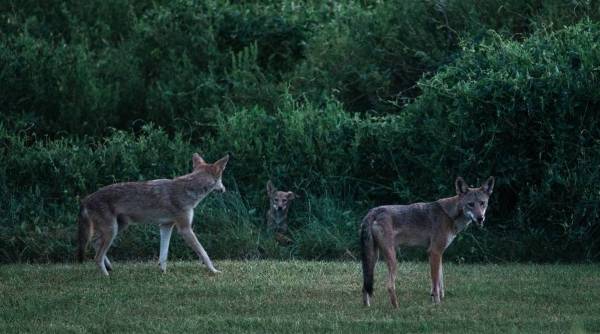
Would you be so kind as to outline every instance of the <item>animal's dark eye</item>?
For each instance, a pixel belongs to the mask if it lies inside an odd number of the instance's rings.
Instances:
[[[474,202],[469,202],[467,205],[470,207],[474,207],[475,202],[474,204]]]
[[[486,203],[483,201],[481,201],[480,204],[480,206],[484,206]]]

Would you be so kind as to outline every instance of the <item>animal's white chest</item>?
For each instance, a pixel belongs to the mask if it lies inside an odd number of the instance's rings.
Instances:
[[[188,221],[188,225],[189,224],[191,225],[193,221],[194,214],[194,210],[192,209],[191,209],[186,212],[186,213]]]
[[[448,234],[446,242],[446,246],[445,246],[446,248],[451,244],[454,239],[456,235],[454,234]]]

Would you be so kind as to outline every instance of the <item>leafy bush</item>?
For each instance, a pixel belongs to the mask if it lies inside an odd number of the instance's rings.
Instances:
[[[134,139],[131,134],[117,131],[102,142],[80,141],[65,139],[46,141],[39,139],[31,144],[35,137],[12,134],[1,126],[0,137],[3,161],[1,168],[0,193],[7,201],[7,205],[2,207],[0,248],[4,252],[0,261],[29,260],[56,260],[70,257],[74,244],[76,214],[78,210],[78,199],[105,185],[117,182],[170,177],[187,172],[191,167],[192,147],[178,135],[170,139],[163,131],[145,126],[141,135]]]
[[[415,155],[429,157],[413,167],[431,171],[431,175],[423,173],[412,181],[424,184],[433,177],[434,184],[458,174],[479,176],[481,181],[488,173],[498,176],[497,190],[491,206],[491,230],[494,234],[489,247],[494,248],[520,240],[519,247],[508,247],[506,255],[512,258],[581,260],[598,257],[598,213],[599,175],[595,168],[600,162],[598,116],[595,111],[599,106],[598,77],[595,69],[600,65],[600,51],[595,46],[600,39],[600,25],[589,22],[584,22],[555,32],[539,31],[521,43],[508,40],[494,33],[489,33],[481,43],[464,43],[461,57],[431,78],[420,83],[423,93],[407,110],[412,120],[414,134],[408,143]]]
[[[11,127],[32,126],[36,132],[55,136],[66,133],[82,135],[104,135],[107,127],[125,129],[153,122],[172,132],[183,127],[192,132],[205,133],[219,111],[238,104],[270,108],[284,86],[280,77],[302,59],[309,18],[302,19],[292,15],[293,9],[284,6],[283,16],[279,6],[252,5],[249,11],[242,5],[223,6],[219,1],[194,2],[183,0],[161,3],[139,1],[132,3],[115,0],[109,2],[81,4],[69,1],[55,1],[49,6],[28,1],[4,5],[7,11],[0,11],[0,61],[3,65],[0,78],[4,84],[0,89],[0,101]]]
[[[27,1],[0,3],[0,198],[0,262],[71,259],[78,198],[113,182],[175,176],[190,170],[190,154],[200,150],[210,161],[228,152],[234,154],[224,180],[231,193],[209,197],[197,211],[197,230],[213,256],[241,258],[351,258],[357,254],[357,224],[369,206],[430,200],[453,194],[453,179],[461,174],[474,185],[492,174],[498,176],[486,230],[469,229],[449,251],[449,259],[460,261],[500,260],[563,261],[597,260],[600,255],[598,215],[599,173],[598,87],[600,11],[592,2],[532,1],[357,1],[341,5],[333,2],[272,0],[267,2],[173,1],[38,2]],[[266,180],[301,194],[289,216],[293,245],[279,246],[264,228]],[[119,258],[157,255],[158,239],[156,228],[140,226],[120,237],[112,253]],[[173,256],[194,257],[184,244],[174,242]]]
[[[373,2],[365,7],[359,2],[332,5],[329,14],[332,19],[324,21],[319,29],[308,42],[305,61],[301,63],[292,79],[299,93],[309,95],[314,101],[332,94],[343,103],[347,111],[360,112],[394,112],[421,93],[417,81],[423,77],[433,75],[437,69],[455,59],[459,49],[459,40],[479,39],[488,30],[493,30],[509,38],[524,38],[538,26],[557,28],[574,23],[588,16],[600,19],[600,8],[588,2],[566,3],[562,1],[522,1],[518,0],[504,1],[491,0],[481,1],[429,1],[411,0],[407,1]]]
[[[587,15],[599,19],[600,10],[589,2],[537,1],[404,1],[400,2],[356,1],[342,5],[331,2],[283,0],[264,2],[223,3],[217,0],[137,1],[114,0],[84,3],[70,0],[26,1],[0,3],[0,82],[0,102],[10,126],[28,125],[40,133],[56,136],[67,134],[105,135],[106,127],[126,129],[152,122],[172,133],[185,128],[188,133],[199,134],[210,132],[218,114],[258,106],[273,112],[281,102],[276,99],[287,91],[300,101],[304,96],[317,105],[324,103],[332,96],[341,102],[346,111],[396,112],[421,91],[415,83],[457,57],[460,39],[479,39],[490,28],[512,38],[522,39],[538,26],[554,29],[579,20]]]

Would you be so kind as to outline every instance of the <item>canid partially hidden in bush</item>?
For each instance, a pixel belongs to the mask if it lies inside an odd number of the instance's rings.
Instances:
[[[363,276],[364,281],[363,290],[363,303],[369,307],[373,292],[373,283],[374,269],[379,251],[383,252],[388,268],[388,276],[387,287],[392,306],[399,307],[395,291],[395,282],[397,266],[396,251],[396,246],[419,246],[426,247],[429,254],[432,281],[431,294],[433,303],[439,303],[444,296],[444,289],[442,263],[442,254],[451,243],[457,234],[464,230],[472,221],[481,227],[484,221],[489,198],[492,193],[495,179],[491,176],[480,188],[469,188],[462,178],[458,177],[455,182],[457,196],[440,199],[434,202],[405,205],[396,205],[382,206],[371,209],[361,222],[361,241]]]
[[[214,190],[225,193],[221,178],[229,158],[228,154],[213,164],[207,164],[197,153],[192,156],[193,164],[193,172],[171,179],[160,179],[142,182],[127,182],[106,186],[81,201],[78,223],[78,261],[83,261],[86,246],[93,235],[96,235],[93,244],[96,251],[95,260],[102,274],[107,275],[112,266],[107,256],[107,252],[119,230],[123,230],[129,223],[142,223],[159,225],[161,237],[159,263],[161,271],[165,272],[170,238],[175,225],[185,242],[190,246],[213,273],[219,272],[213,265],[208,255],[196,237],[192,229],[192,222],[195,208],[201,200]]]
[[[270,180],[267,183],[267,192],[269,199],[269,209],[267,212],[267,225],[269,229],[275,233],[275,237],[278,242],[286,244],[291,242],[291,239],[286,235],[288,231],[287,218],[288,213],[291,202],[293,200],[297,197],[296,194],[290,191],[277,191]]]

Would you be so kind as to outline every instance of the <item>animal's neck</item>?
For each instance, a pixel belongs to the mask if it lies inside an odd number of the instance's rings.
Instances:
[[[177,202],[179,202],[181,206],[192,209],[196,207],[205,197],[209,195],[212,190],[212,188],[207,185],[202,185],[188,181],[189,180],[179,179],[181,180],[175,179],[180,182],[178,182],[178,188],[181,190],[177,192],[178,195],[176,196]]]
[[[471,221],[471,220],[461,214],[459,218],[455,219],[454,220],[454,225],[456,233],[459,233],[465,229],[470,225]]]
[[[458,207],[459,201],[458,196],[441,199],[437,201],[440,205],[446,214],[450,219],[456,233],[463,231],[469,225],[471,221],[465,216],[462,210]]]

